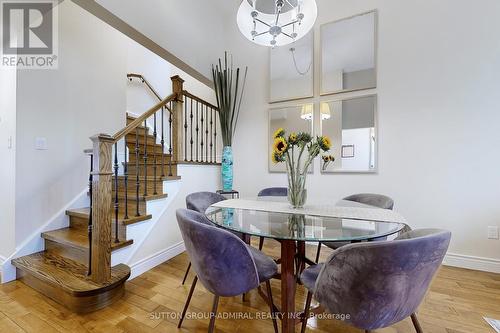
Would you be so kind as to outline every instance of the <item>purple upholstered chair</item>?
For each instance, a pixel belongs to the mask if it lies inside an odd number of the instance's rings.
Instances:
[[[258,193],[258,197],[266,197],[264,196],[273,197],[287,197],[288,193],[288,191],[287,187],[272,187],[268,188],[264,188]],[[264,243],[265,238],[260,236],[259,241],[259,250],[262,250]]]
[[[392,210],[394,206],[394,200],[387,196],[379,194],[365,193],[359,193],[361,194],[356,194],[343,198],[343,200],[355,202],[383,209],[387,209]],[[318,263],[322,244],[334,250],[340,247],[351,243],[349,242],[319,242],[318,245],[316,257],[316,263]],[[371,241],[386,240],[386,236],[381,238],[377,238],[371,239]]]
[[[178,209],[176,213],[178,222],[185,245],[196,274],[178,326],[180,328],[184,318],[198,278],[207,290],[215,295],[209,328],[209,333],[214,331],[215,319],[217,311],[219,297],[230,297],[240,295],[258,287],[262,283],[266,284],[268,301],[273,320],[274,331],[278,333],[272,298],[271,288],[269,280],[276,274],[278,269],[274,261],[256,249],[249,246],[232,233],[216,227],[202,214],[192,210]]]
[[[363,329],[367,332],[380,328],[387,327],[410,316],[418,333],[422,332],[415,313],[426,293],[433,277],[440,266],[448,248],[451,236],[451,232],[434,229],[421,229],[407,232],[392,241],[369,242],[346,245],[334,251],[325,264],[321,264],[309,267],[301,275],[301,281],[308,290],[302,333],[305,331],[312,295],[331,314],[350,314],[346,322],[359,329]]]
[[[211,192],[195,192],[186,196],[186,205],[187,209],[193,210],[198,212],[204,214],[208,207],[215,203],[222,201],[227,199],[225,197],[217,193]],[[184,276],[182,283],[184,285],[189,273],[191,267],[191,263],[189,263]]]

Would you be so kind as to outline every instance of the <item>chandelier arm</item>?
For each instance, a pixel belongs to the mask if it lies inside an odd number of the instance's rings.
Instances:
[[[271,25],[257,18],[255,18],[256,21],[261,23],[267,26],[267,27],[271,27]]]
[[[269,33],[268,32],[268,31],[264,31],[264,32],[259,33],[253,36],[256,37]]]
[[[286,2],[286,4],[287,2],[289,6],[293,8],[295,7],[295,6],[291,4],[289,0],[285,0]]]
[[[292,36],[282,31],[281,33],[286,36],[292,39],[294,39]]]
[[[278,26],[280,13],[281,13],[281,9],[280,8],[277,12],[276,16],[275,25]]]
[[[292,25],[299,22],[297,21],[299,20],[296,20],[292,21],[288,23],[281,26],[281,28],[282,28]]]

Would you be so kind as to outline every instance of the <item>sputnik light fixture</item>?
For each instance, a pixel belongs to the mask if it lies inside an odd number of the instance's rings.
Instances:
[[[298,40],[307,34],[312,28],[315,22],[317,15],[317,6],[315,0],[243,0],[238,10],[237,19],[238,26],[242,34],[248,39],[257,44],[272,47],[285,45]]]

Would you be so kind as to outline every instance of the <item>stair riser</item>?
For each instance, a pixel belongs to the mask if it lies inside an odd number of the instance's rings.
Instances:
[[[73,228],[83,230],[87,230],[88,228],[88,218],[84,218],[75,216],[69,216],[70,223],[70,227]]]
[[[148,135],[147,138],[147,145],[154,145],[156,144],[160,146],[160,138],[155,141],[154,137]],[[127,135],[126,138],[128,144],[132,144],[135,145],[136,141],[136,139],[135,134],[131,135]],[[144,145],[145,140],[144,139],[144,135],[139,134],[138,139],[140,145]]]
[[[132,164],[136,164],[136,159],[135,152],[130,152],[129,156],[127,161]],[[163,154],[163,163],[167,165],[170,160],[170,155],[168,154]],[[158,153],[160,151],[156,152],[156,156],[157,164],[161,164],[162,162],[162,154]],[[153,163],[154,159],[154,155],[150,154],[148,154],[148,163]],[[139,154],[139,162],[140,164],[144,163],[144,156],[143,154]]]
[[[157,154],[161,159],[162,148],[160,144],[158,144],[154,146],[152,145],[148,145],[146,146],[146,150],[148,154],[148,157],[154,155],[152,154]],[[133,142],[127,142],[127,146],[129,151],[129,156],[131,156],[135,154],[135,141]],[[139,146],[139,154],[143,154],[145,150],[143,144]],[[164,152],[165,154],[169,154],[168,147],[165,143]]]
[[[127,187],[128,198],[136,198],[136,181],[134,177],[131,182],[130,178]],[[155,191],[153,181],[147,183],[147,194],[154,194]],[[160,180],[157,181],[156,190],[157,194],[163,194],[163,182]],[[118,186],[118,192],[121,196],[125,196],[125,186],[123,182]],[[139,196],[143,195],[144,191],[144,180],[140,180],[139,189]],[[113,190],[113,196],[114,194],[114,188]]]
[[[137,170],[135,165],[130,165],[128,169],[129,180],[135,176],[137,175],[135,170]],[[147,176],[150,177],[154,177],[154,165],[147,165]],[[156,176],[161,178],[162,174],[162,169],[161,165],[157,165],[156,168]],[[165,176],[169,176],[170,170],[170,166],[166,164],[163,168],[163,171]],[[145,170],[144,165],[140,165],[139,168],[139,176],[141,177],[145,175]],[[172,164],[171,166],[172,176],[176,176],[177,174],[177,165]]]

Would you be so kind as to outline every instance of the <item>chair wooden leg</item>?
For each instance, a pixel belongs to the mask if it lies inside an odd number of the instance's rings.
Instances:
[[[182,285],[184,285],[189,273],[191,266],[191,262],[189,262],[189,264],[186,270],[182,283]]]
[[[272,317],[272,319],[274,330],[275,333],[278,333],[278,327],[275,313],[273,304],[274,305],[271,287],[271,286],[269,279],[266,283],[267,295],[269,299],[269,304],[270,310]]]
[[[259,242],[259,251],[262,251],[262,249],[264,246],[264,237],[260,237]]]
[[[371,330],[365,330],[365,333],[371,333]]]
[[[423,333],[423,331],[417,318],[416,312],[411,315],[411,319],[412,321],[414,326],[417,333]]]
[[[318,245],[316,257],[315,262],[318,263],[319,261],[320,254],[321,250],[322,243],[320,242],[319,241]]]
[[[181,316],[180,320],[178,324],[178,328],[181,328],[182,323],[186,314],[191,299],[195,288],[197,283],[198,278],[196,275],[195,278],[193,280],[191,288],[187,299],[182,313]]]
[[[306,300],[306,303],[304,311],[304,316],[301,329],[301,333],[305,333],[306,328],[308,319],[310,314],[310,306],[312,298],[312,293],[310,292],[308,292]]]
[[[212,333],[214,332],[215,324],[215,320],[217,315],[217,311],[219,299],[219,296],[215,295],[212,309],[210,316],[210,321],[208,333]]]

